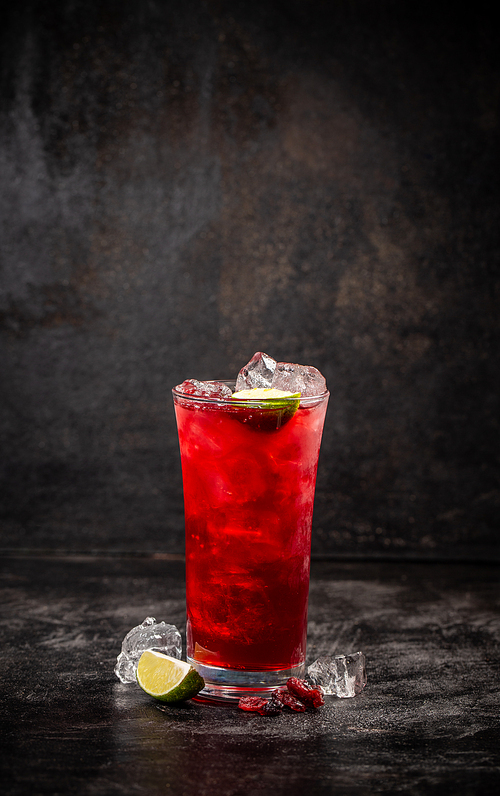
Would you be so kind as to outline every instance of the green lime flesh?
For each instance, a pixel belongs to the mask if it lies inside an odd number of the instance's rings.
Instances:
[[[137,681],[140,687],[149,695],[162,702],[173,704],[184,701],[193,697],[202,690],[205,684],[204,680],[194,668],[185,662],[167,656],[153,650],[147,650],[142,655],[137,668]]]
[[[253,388],[255,389],[238,391],[232,395],[232,400],[246,411],[237,414],[237,419],[255,429],[263,431],[277,431],[294,416],[300,404],[300,393],[294,393],[268,388]]]

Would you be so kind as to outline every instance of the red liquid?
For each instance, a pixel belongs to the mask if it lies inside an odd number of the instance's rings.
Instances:
[[[287,669],[300,665],[305,661],[312,511],[318,456],[327,402],[327,398],[307,399],[313,403],[302,407],[278,430],[270,431],[259,428],[259,410],[240,407],[236,410],[224,403],[203,403],[174,396],[181,453],[185,507],[187,607],[187,656],[203,664],[226,668],[260,671]]]

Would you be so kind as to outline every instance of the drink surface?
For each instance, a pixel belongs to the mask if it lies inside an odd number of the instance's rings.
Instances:
[[[270,423],[269,414],[250,407],[232,407],[229,402],[201,402],[176,395],[175,406],[181,452],[186,523],[187,656],[203,664],[226,668],[260,671],[286,669],[302,664],[305,659],[312,512],[318,455],[327,402],[326,396],[306,400],[282,425]]]

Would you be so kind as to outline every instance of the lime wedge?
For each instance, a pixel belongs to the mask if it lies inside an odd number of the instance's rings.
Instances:
[[[257,430],[274,431],[278,430],[291,419],[299,407],[301,392],[294,393],[272,388],[255,388],[247,390],[243,390],[233,393],[232,398],[239,405],[247,410],[238,415],[240,422],[247,423]]]
[[[242,390],[232,394],[231,399],[259,401],[265,401],[267,405],[271,405],[267,402],[272,401],[272,406],[283,406],[288,404],[290,399],[299,399],[301,395],[301,392],[294,393],[272,388],[252,388],[254,389]]]
[[[266,401],[279,400],[282,398],[300,398],[300,392],[286,392],[286,390],[277,390],[272,387],[254,387],[250,390],[238,390],[238,392],[233,392],[231,397],[244,401]]]
[[[168,703],[177,703],[191,698],[201,691],[205,684],[204,680],[190,664],[168,656],[153,650],[146,650],[141,656],[137,670],[137,681],[140,687],[149,695],[160,701]]]

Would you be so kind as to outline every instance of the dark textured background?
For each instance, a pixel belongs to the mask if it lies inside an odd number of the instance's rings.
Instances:
[[[183,551],[181,478],[170,389],[186,377],[232,377],[257,349],[281,359],[313,364],[326,375],[332,395],[320,462],[313,548],[317,553],[490,557],[498,551],[499,484],[498,393],[498,110],[499,86],[498,38],[491,20],[477,4],[465,11],[434,3],[305,0],[237,2],[189,0],[16,2],[0,26],[3,65],[0,115],[2,547]]]

